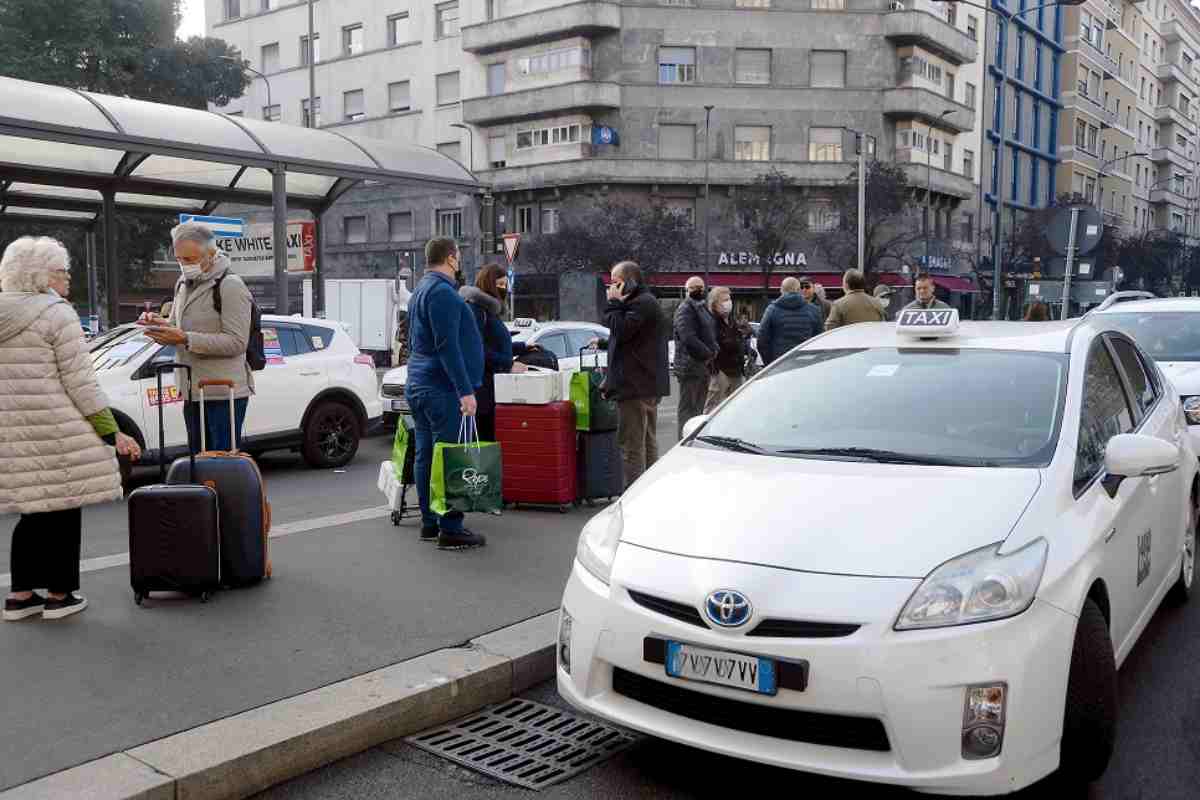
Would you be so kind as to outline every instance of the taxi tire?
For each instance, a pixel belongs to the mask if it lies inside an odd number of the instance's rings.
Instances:
[[[340,468],[351,461],[357,453],[361,438],[359,428],[354,410],[344,403],[333,400],[327,400],[319,403],[309,416],[303,434],[301,453],[304,460],[310,467],[321,469]],[[334,422],[352,439],[341,457],[331,458],[323,450],[321,442],[322,428]]]
[[[1115,748],[1119,706],[1115,658],[1106,620],[1098,605],[1088,597],[1080,614],[1074,640],[1066,698],[1060,758],[1060,776],[1071,783],[1089,783],[1099,778],[1106,770]]]
[[[1180,568],[1180,573],[1176,582],[1169,591],[1165,599],[1166,603],[1171,606],[1178,607],[1185,605],[1189,600],[1192,594],[1194,581],[1194,561],[1197,544],[1197,537],[1200,533],[1196,528],[1200,520],[1200,511],[1193,500],[1193,504],[1189,521],[1191,528],[1189,535],[1193,562],[1191,567],[1192,575],[1187,574],[1189,569],[1186,552]]]

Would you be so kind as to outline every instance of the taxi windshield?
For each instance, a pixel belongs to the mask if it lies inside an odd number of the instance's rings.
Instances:
[[[1157,361],[1200,361],[1200,314],[1193,312],[1151,312],[1147,313],[1124,312],[1120,313],[1105,313],[1102,318],[1105,323],[1130,336],[1146,354]]]
[[[1068,358],[1065,354],[969,349],[873,348],[799,351],[775,364],[727,403],[702,430],[692,445],[800,457],[858,459],[883,462],[964,466],[1045,466],[1053,456],[1065,393]]]

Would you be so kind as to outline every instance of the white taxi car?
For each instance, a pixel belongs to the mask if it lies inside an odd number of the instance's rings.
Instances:
[[[978,795],[1014,792],[1059,769],[1072,780],[1091,781],[1105,770],[1115,742],[1116,673],[1164,597],[1182,603],[1192,590],[1198,469],[1176,391],[1130,339],[1096,319],[1059,323],[957,323],[957,311],[902,313],[902,325],[871,323],[843,327],[810,340],[769,366],[709,416],[689,422],[688,439],[664,455],[622,498],[590,521],[583,530],[560,610],[557,689],[575,707],[640,731],[731,756],[825,775],[906,786],[929,793]]]
[[[371,356],[361,354],[344,330],[327,320],[263,315],[262,322],[268,365],[254,374],[255,393],[248,407],[240,449],[253,454],[282,449],[299,450],[310,467],[340,467],[355,458],[361,438],[381,422],[381,409],[377,394],[377,380]],[[174,361],[175,347],[155,344],[138,325],[123,325],[94,339],[89,348],[101,388],[107,393],[119,426],[146,450],[142,463],[157,464],[159,396],[153,367]],[[187,440],[180,391],[171,372],[163,375],[165,402],[170,406],[164,415],[166,454],[168,459],[187,454]]]

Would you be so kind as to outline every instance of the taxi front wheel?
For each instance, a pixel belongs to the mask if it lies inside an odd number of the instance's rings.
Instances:
[[[1089,598],[1085,602],[1078,621],[1073,647],[1065,707],[1064,726],[1060,756],[1060,775],[1072,784],[1089,783],[1103,775],[1111,759],[1115,747],[1118,710],[1117,673],[1113,649],[1106,621],[1098,605]]]
[[[310,415],[303,435],[302,456],[308,465],[315,468],[335,468],[343,466],[353,459],[358,450],[360,439],[359,423],[354,411],[348,406],[338,401],[328,400],[319,404]]]

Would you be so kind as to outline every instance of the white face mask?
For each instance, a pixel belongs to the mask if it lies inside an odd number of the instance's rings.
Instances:
[[[891,301],[889,295],[884,297],[880,298],[881,305],[885,309],[889,307]]]
[[[727,300],[722,302],[718,305],[718,309],[722,314],[727,315],[732,311],[733,306],[732,302]]]
[[[180,262],[179,264],[183,277],[187,280],[197,280],[203,273],[203,268],[198,264],[184,264]]]

